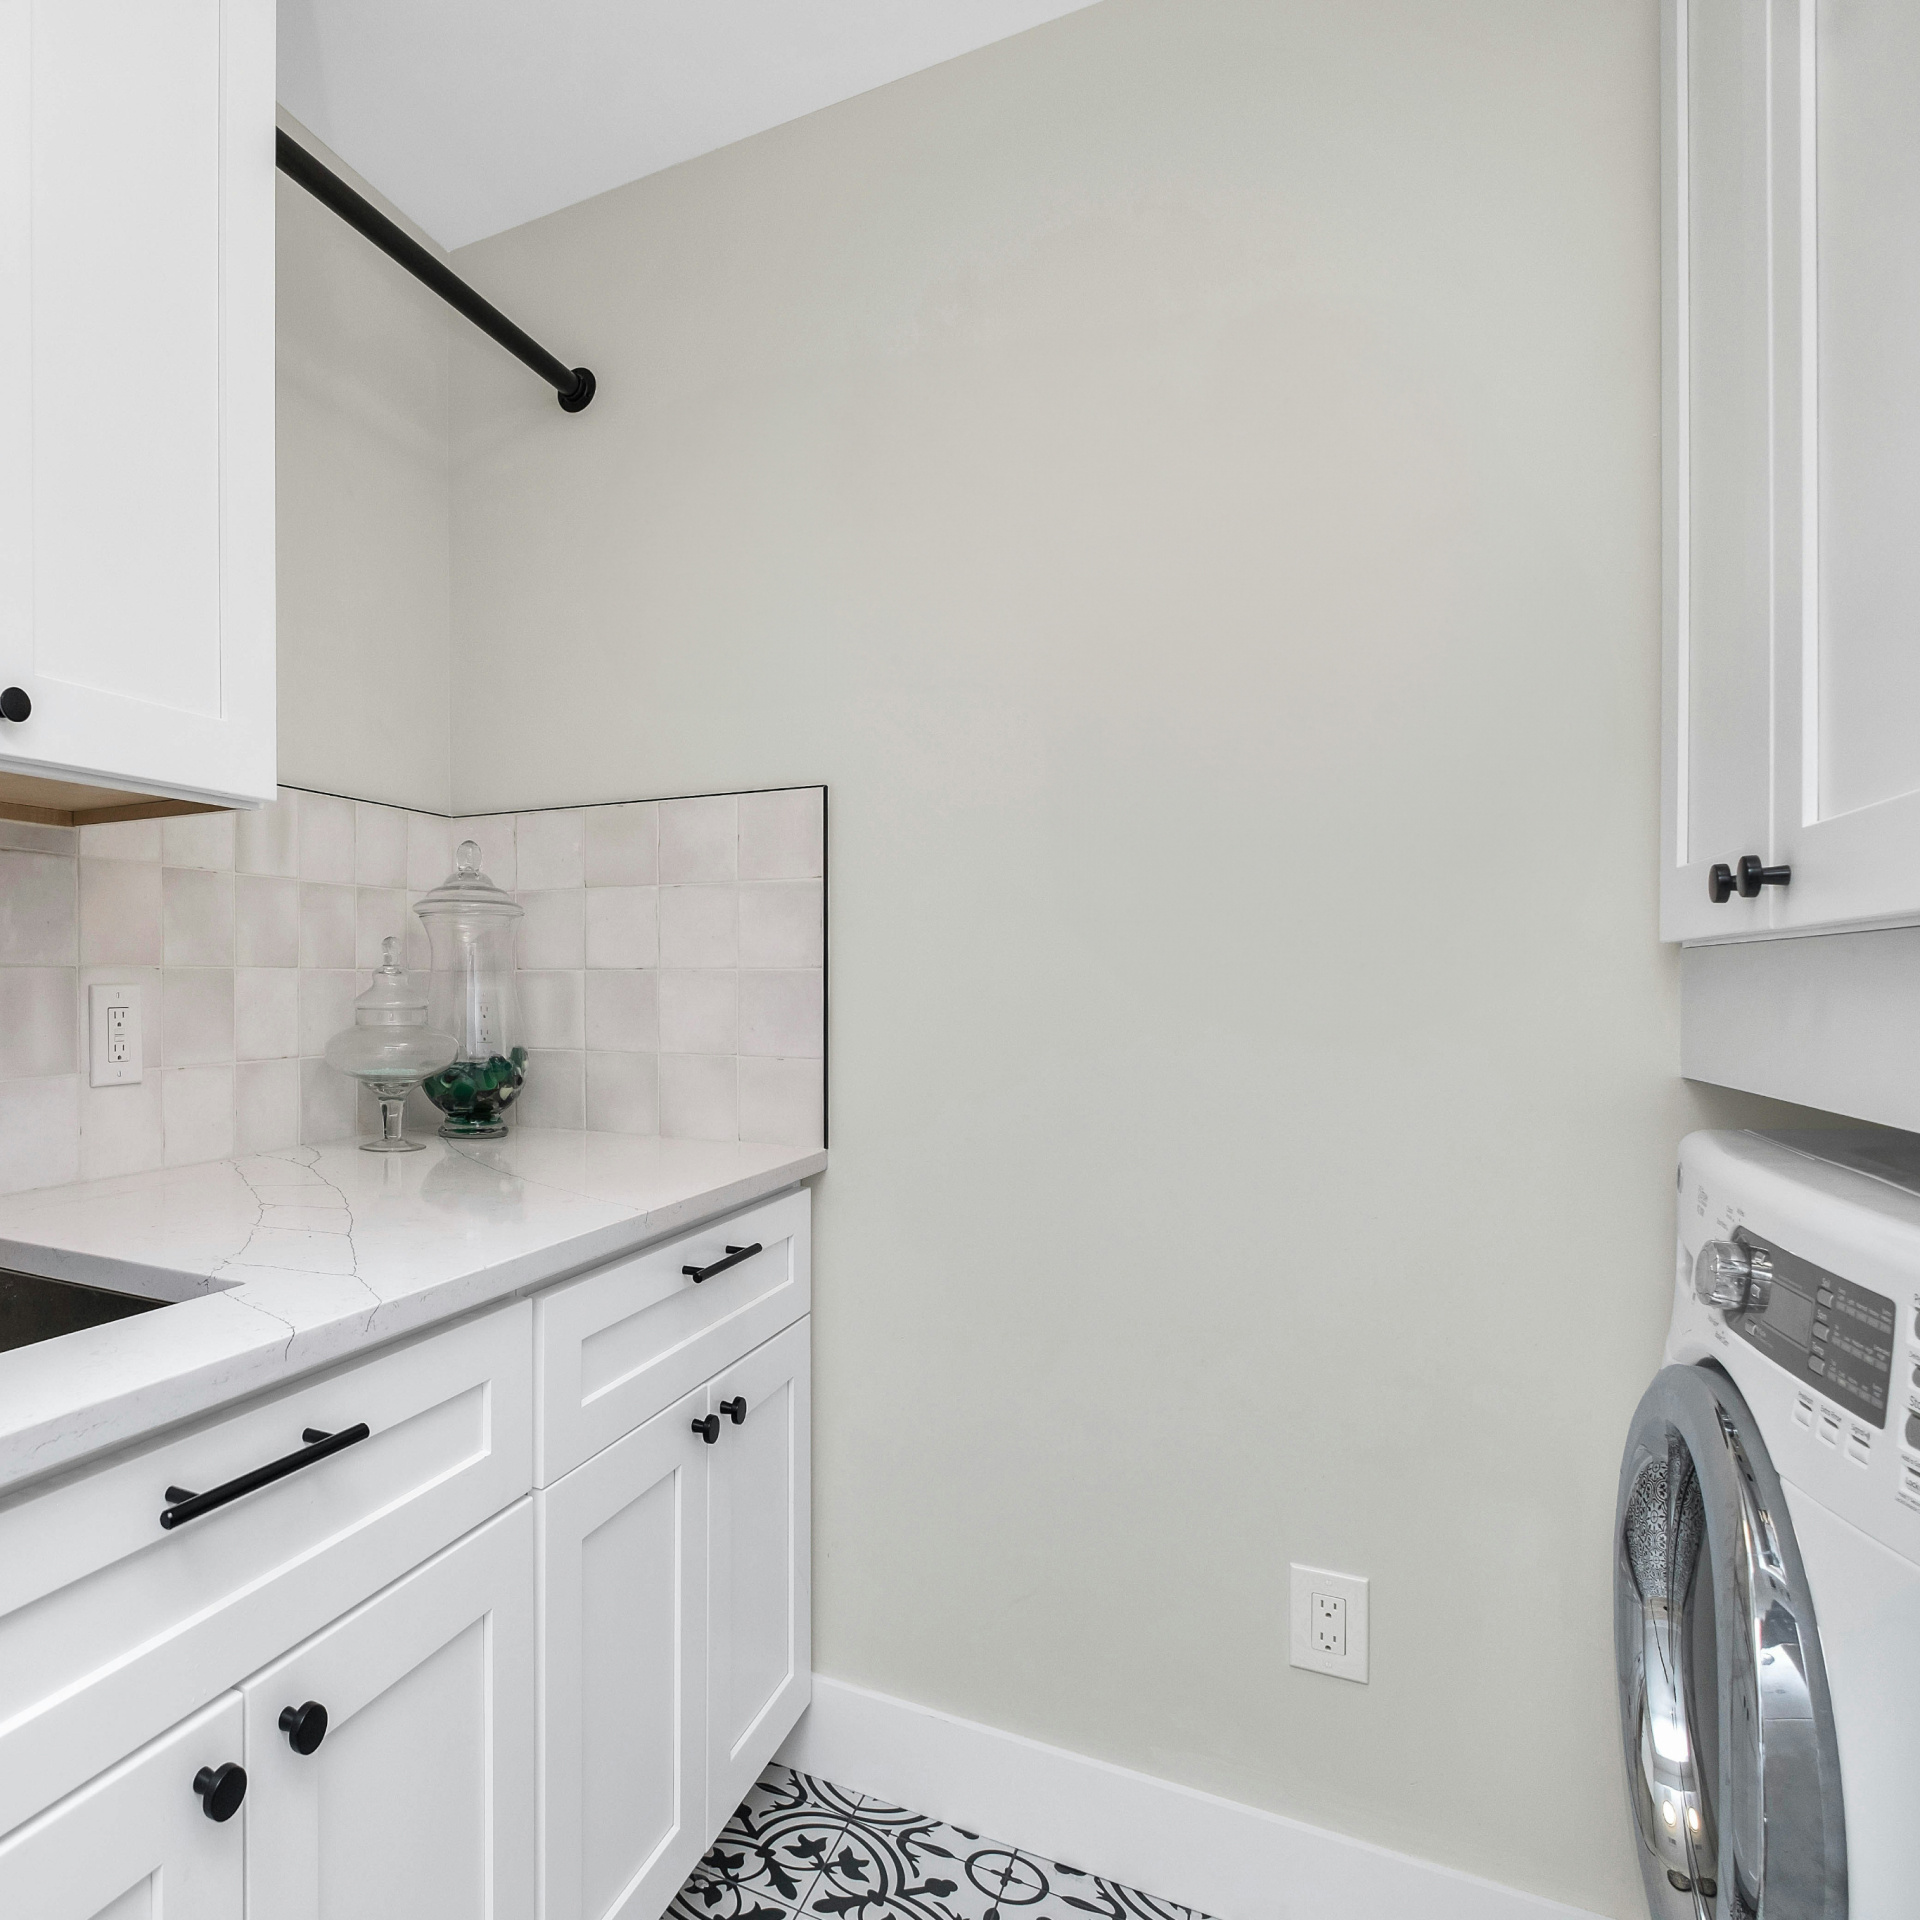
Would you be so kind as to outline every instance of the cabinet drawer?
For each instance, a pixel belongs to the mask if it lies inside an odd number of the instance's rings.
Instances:
[[[15,1499],[0,1508],[0,1833],[11,1828],[517,1499],[531,1484],[530,1305],[521,1301],[351,1366]],[[305,1430],[339,1433],[364,1422],[369,1437],[167,1531],[158,1522],[171,1486],[204,1493],[301,1449]]]
[[[725,1366],[810,1310],[810,1194],[803,1189],[605,1267],[535,1297],[536,1485],[547,1486],[708,1379]],[[726,1249],[757,1245],[762,1250],[697,1283],[684,1269],[710,1267],[729,1258]]]

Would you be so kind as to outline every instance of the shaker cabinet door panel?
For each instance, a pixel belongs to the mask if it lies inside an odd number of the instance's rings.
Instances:
[[[244,1880],[244,1818],[209,1819],[192,1783],[201,1769],[240,1761],[244,1737],[241,1696],[231,1693],[0,1841],[0,1914],[36,1920],[242,1920]]]
[[[1920,11],[1908,0],[1668,0],[1665,17],[1664,166],[1665,717],[1661,920],[1664,938],[1698,940],[1920,919],[1920,598],[1920,238]],[[1742,855],[1772,870],[1777,882],[1715,901],[1708,880],[1716,862],[1737,870]]]
[[[1769,898],[1712,900],[1710,868],[1769,850],[1771,702],[1771,369],[1768,194],[1769,28],[1767,0],[1681,0],[1669,10],[1664,127],[1666,193],[1665,408],[1667,734],[1663,808],[1662,929],[1668,939],[1760,931],[1768,926]]]
[[[688,1395],[534,1496],[539,1518],[544,1920],[654,1920],[683,1883],[709,1843],[706,1783],[706,1582],[709,1446],[692,1427],[704,1408],[704,1390]]]
[[[289,1920],[474,1920],[533,1913],[535,1900],[535,1738],[532,1512],[525,1500],[361,1606],[250,1682],[244,1690],[249,1771],[247,1872],[248,1912]],[[298,1753],[281,1717],[310,1703],[326,1710],[325,1734],[310,1752]]]
[[[736,1806],[805,1708],[810,1694],[810,1420],[809,1319],[803,1319],[718,1376],[708,1388],[708,1411],[721,1419],[709,1484],[709,1802],[715,1810]]]
[[[0,394],[0,684],[23,686],[33,701],[29,719],[0,724],[0,770],[217,797],[271,798],[274,773],[273,271],[274,13],[270,0],[0,0],[0,360],[10,371]]]
[[[1790,11],[1798,32],[1777,35],[1778,143],[1792,168],[1778,190],[1779,527],[1776,848],[1794,876],[1775,907],[1777,925],[1796,928],[1920,914],[1920,539],[1920,194],[1920,10],[1904,0],[1803,0]]]

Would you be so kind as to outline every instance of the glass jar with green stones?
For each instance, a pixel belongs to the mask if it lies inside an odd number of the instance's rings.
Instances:
[[[456,850],[454,873],[415,904],[432,946],[427,1015],[432,1026],[455,1036],[458,1051],[450,1064],[421,1083],[424,1093],[445,1116],[439,1134],[448,1139],[497,1137],[506,1133],[505,1113],[517,1097],[525,1077],[528,1051],[520,1042],[514,991],[514,931],[524,909],[481,871],[479,844],[467,839]]]

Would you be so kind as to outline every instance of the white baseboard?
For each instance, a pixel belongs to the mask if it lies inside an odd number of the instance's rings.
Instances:
[[[1596,1920],[1560,1903],[1038,1742],[817,1675],[810,1707],[777,1755],[782,1762],[809,1773],[1226,1920]]]

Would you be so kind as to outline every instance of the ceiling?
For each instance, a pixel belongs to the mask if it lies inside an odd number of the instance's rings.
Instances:
[[[280,99],[284,107],[447,248],[458,247],[1092,4],[1092,0],[538,0],[278,0]]]

